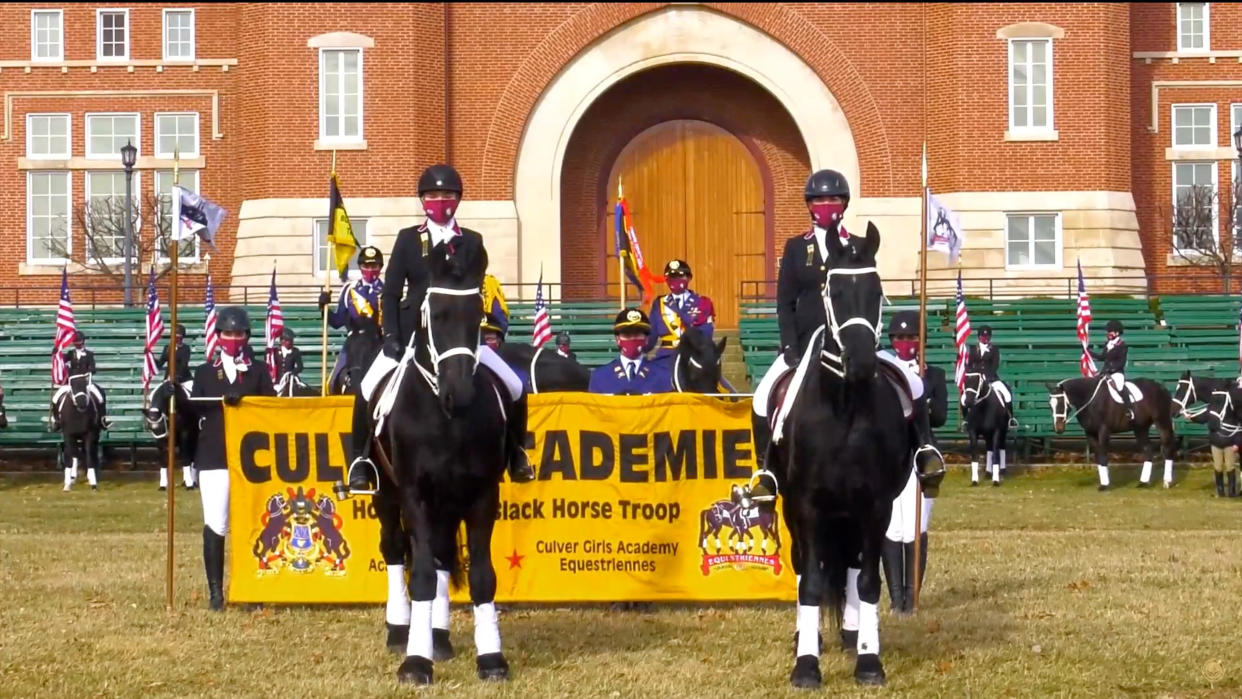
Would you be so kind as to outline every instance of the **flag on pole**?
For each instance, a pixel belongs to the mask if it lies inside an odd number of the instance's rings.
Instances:
[[[55,385],[62,385],[68,382],[67,368],[62,353],[72,346],[73,339],[76,332],[76,326],[73,308],[67,283],[67,270],[63,268],[61,291],[56,321],[56,333],[54,339],[52,359],[52,380]]]
[[[964,386],[965,372],[968,354],[968,341],[971,334],[971,329],[963,289],[960,269],[957,277],[956,302],[956,320],[955,341],[957,352],[957,357],[955,367],[955,381],[960,391]]]
[[[208,274],[206,282],[206,292],[204,309],[205,313],[204,338],[206,362],[210,363],[214,361],[215,352],[218,345],[218,335],[216,327],[217,317],[214,301],[214,291],[210,274]]]
[[[634,230],[627,203],[623,195],[619,183],[617,204],[615,208],[615,252],[623,261],[626,276],[643,292],[643,305],[648,305],[654,297],[654,284],[665,282],[664,277],[656,275],[647,267]]]
[[[196,235],[203,239],[210,247],[214,248],[213,238],[227,213],[223,208],[198,194],[185,189],[177,185],[173,185],[173,224],[172,237],[174,241],[181,241],[189,239]]]
[[[331,246],[334,263],[341,281],[346,281],[349,264],[360,245],[352,229],[352,225],[344,206],[337,174],[333,172],[330,178],[330,213],[328,221],[329,228],[326,243]]]
[[[149,279],[147,312],[146,319],[146,338],[143,370],[142,374],[143,382],[143,394],[147,392],[151,379],[158,373],[153,352],[164,335],[164,325],[162,320],[160,304],[157,291],[154,266],[152,266]]]
[[[275,283],[276,271],[273,267],[267,310],[266,329],[267,350],[266,355],[268,368],[273,382],[277,382],[278,374],[280,337],[284,328],[283,317]]]
[[[1077,265],[1078,269],[1078,295],[1077,318],[1077,338],[1080,342],[1082,347],[1082,354],[1080,358],[1080,373],[1086,377],[1093,377],[1097,375],[1097,368],[1087,348],[1089,341],[1089,326],[1092,319],[1092,313],[1088,294],[1086,290],[1080,260]]]
[[[964,239],[963,231],[960,220],[957,214],[939,202],[928,189],[927,194],[927,217],[928,235],[927,246],[929,251],[938,251],[948,255],[950,264],[956,264],[958,260]]]
[[[542,294],[542,271],[541,271],[536,294],[534,322],[532,332],[532,346],[541,346],[552,338],[548,308]]]

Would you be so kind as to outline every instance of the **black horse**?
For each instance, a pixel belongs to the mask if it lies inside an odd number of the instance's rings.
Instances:
[[[529,388],[531,393],[563,392],[585,392],[589,388],[590,370],[573,359],[560,354],[551,346],[547,344],[537,347],[521,343],[505,343],[500,346],[499,355],[511,367],[520,374],[526,374],[529,378]]]
[[[689,327],[682,333],[671,367],[674,390],[680,393],[715,393],[732,392],[723,389],[721,365],[728,338],[723,338],[715,344],[698,327]]]
[[[387,426],[389,452],[400,499],[400,511],[409,548],[409,595],[413,602],[407,654],[398,671],[398,682],[428,684],[433,681],[432,609],[437,592],[437,568],[445,568],[456,582],[464,572],[456,537],[464,520],[469,561],[468,576],[471,597],[475,607],[476,668],[481,679],[507,679],[510,670],[501,650],[494,604],[496,577],[491,558],[491,538],[499,506],[499,485],[506,467],[505,437],[508,399],[505,385],[489,371],[478,371],[479,326],[482,313],[480,290],[483,280],[485,258],[469,248],[456,249],[441,243],[429,252],[429,286],[423,309],[423,321],[415,336],[414,360],[399,367],[390,379],[394,390],[377,393],[381,406],[391,402],[391,410],[380,427]]]
[[[8,428],[8,422],[7,413],[4,406],[5,391],[1,385],[0,388],[0,428]]]
[[[1219,413],[1222,409],[1229,394],[1229,389],[1235,385],[1236,381],[1230,379],[1195,376],[1189,371],[1184,371],[1172,395],[1172,402],[1175,407],[1173,417],[1183,416],[1192,405],[1200,402],[1207,403],[1212,411]]]
[[[1105,377],[1078,377],[1063,380],[1056,384],[1047,383],[1055,431],[1059,434],[1063,432],[1069,416],[1075,416],[1086,435],[1091,449],[1095,454],[1100,484],[1098,488],[1102,492],[1110,488],[1108,465],[1109,440],[1112,434],[1133,431],[1138,446],[1144,453],[1144,462],[1139,487],[1150,487],[1153,448],[1148,434],[1154,425],[1160,434],[1161,449],[1165,459],[1163,484],[1165,488],[1171,487],[1173,476],[1173,463],[1177,447],[1172,421],[1173,401],[1169,391],[1157,382],[1140,378],[1132,381],[1142,393],[1142,400],[1133,402],[1134,420],[1130,419],[1125,407],[1110,396]]]
[[[68,492],[81,464],[85,464],[89,483],[92,490],[97,490],[98,443],[102,428],[96,403],[90,394],[91,374],[77,374],[69,377],[69,396],[62,399],[56,408],[62,436],[62,455],[64,459],[64,491]]]
[[[881,587],[879,572],[881,549],[890,520],[893,502],[911,475],[912,443],[898,388],[880,372],[877,351],[883,293],[875,258],[881,240],[877,228],[869,223],[865,240],[853,237],[844,249],[831,239],[825,303],[828,323],[810,341],[820,356],[800,388],[790,387],[791,408],[779,443],[774,439],[768,460],[784,496],[784,516],[791,535],[791,562],[799,577],[796,663],[790,677],[794,687],[820,687],[819,607],[826,603],[838,622],[845,613],[843,628],[857,628],[855,678],[861,684],[882,684],[886,678],[879,656],[878,609]]]
[[[182,394],[178,398],[175,435],[177,456],[183,468],[192,467],[199,435],[199,420],[185,391],[166,379],[152,393],[144,413],[145,426],[155,440],[162,470],[167,469],[168,457],[168,438],[170,404],[176,391],[181,390]],[[185,486],[188,490],[193,488],[192,481],[187,480]]]
[[[991,473],[993,486],[999,486],[1006,455],[1005,447],[1009,422],[1008,411],[999,394],[993,390],[992,384],[982,372],[971,371],[965,374],[962,396],[963,419],[970,442],[971,474],[971,486],[977,486],[979,482],[979,464],[977,456],[977,448],[980,438],[984,441],[987,469]]]

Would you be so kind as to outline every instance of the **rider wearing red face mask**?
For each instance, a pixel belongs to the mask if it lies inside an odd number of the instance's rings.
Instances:
[[[646,359],[644,352],[651,330],[647,315],[635,307],[620,311],[614,322],[614,332],[621,356],[591,372],[588,391],[592,393],[630,395],[640,395],[671,392],[673,388],[671,374],[663,365],[654,363]]]

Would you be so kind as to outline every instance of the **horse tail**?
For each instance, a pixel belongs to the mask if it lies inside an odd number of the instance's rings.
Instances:
[[[820,558],[823,566],[824,594],[823,603],[826,607],[830,618],[837,627],[841,626],[846,595],[847,572],[849,567],[858,565],[857,537],[852,527],[848,527],[848,519],[823,518],[817,533],[820,549]]]

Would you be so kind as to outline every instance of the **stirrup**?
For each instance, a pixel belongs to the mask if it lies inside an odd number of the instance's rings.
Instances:
[[[924,444],[915,450],[913,462],[917,472],[919,468],[918,458],[920,454],[931,451],[940,462],[940,467],[937,471],[929,473],[918,472],[920,480],[924,480],[936,476],[941,475],[945,473],[945,465],[942,453],[933,445],[929,444]]]
[[[748,484],[747,489],[750,494],[750,498],[754,503],[765,504],[774,503],[779,495],[778,485],[774,474],[765,468],[755,471],[752,475]],[[763,494],[755,495],[756,479],[766,477],[771,484],[770,494]],[[761,481],[758,485],[765,486]]]
[[[339,500],[344,500],[355,495],[366,495],[371,496],[375,495],[378,490],[380,479],[380,475],[377,467],[369,458],[360,456],[354,459],[347,470],[345,482],[338,481],[334,485],[334,492]],[[360,464],[364,464],[370,467],[374,478],[375,488],[370,490],[356,490],[348,485],[355,467]]]

